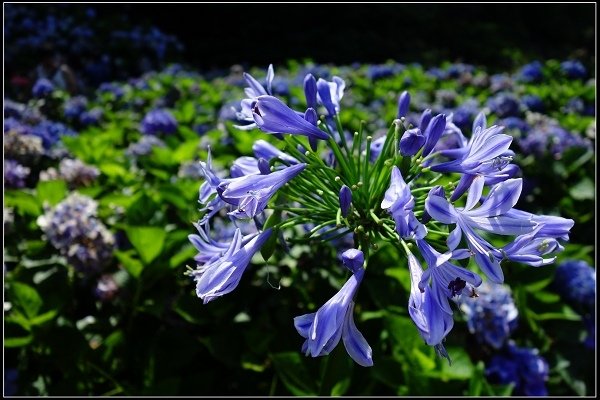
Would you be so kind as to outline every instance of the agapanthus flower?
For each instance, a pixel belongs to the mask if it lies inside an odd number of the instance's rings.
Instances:
[[[313,357],[327,355],[335,348],[341,338],[348,353],[355,362],[364,367],[373,366],[372,351],[364,337],[357,329],[353,318],[354,304],[353,299],[364,276],[365,271],[363,267],[364,257],[360,250],[350,249],[343,253],[342,258],[344,264],[353,274],[340,290],[316,312],[299,316],[294,318],[294,325],[299,334],[306,339],[302,347],[302,352]]]
[[[465,314],[467,321],[467,325],[470,333],[474,335],[480,343],[488,345],[495,349],[500,349],[508,340],[512,332],[516,329],[517,325],[518,311],[507,287],[487,282],[479,286],[474,296],[462,296],[459,300],[460,308]]]
[[[456,224],[456,228],[450,233],[447,242],[450,250],[456,249],[463,235],[474,257],[476,262],[490,280],[495,283],[502,283],[504,278],[500,263],[503,258],[503,254],[478,234],[475,229],[486,231],[501,235],[518,235],[530,233],[538,224],[531,220],[512,217],[505,215],[511,210],[518,200],[522,189],[522,179],[510,179],[495,185],[481,205],[475,209],[475,206],[481,197],[484,179],[480,177],[475,179],[469,191],[468,199],[464,208],[456,208],[443,196],[428,196],[425,205],[427,212],[436,220],[444,224]]]
[[[434,298],[433,288],[428,285],[423,286],[423,290],[421,284],[423,272],[420,264],[414,255],[408,252],[408,263],[411,280],[411,290],[409,298],[408,311],[411,318],[417,327],[420,335],[427,344],[434,347],[439,355],[450,359],[442,343],[445,338],[452,329],[454,322],[452,314],[445,311]]]
[[[256,141],[255,141],[252,147],[255,157],[260,159],[261,158],[265,159],[269,161],[274,158],[278,158],[283,161],[290,164],[298,164],[298,160],[295,158],[281,151],[271,144],[261,139]]]
[[[220,258],[210,260],[191,273],[196,281],[196,294],[203,300],[205,304],[234,290],[238,285],[242,275],[248,266],[253,256],[262,246],[271,235],[272,229],[267,229],[259,234],[242,246],[242,236],[240,230],[237,229],[231,242],[226,250]]]
[[[229,214],[240,218],[251,218],[263,211],[271,197],[275,194],[277,190],[304,170],[307,164],[297,164],[267,175],[250,175],[228,180],[219,184],[217,191],[221,199],[225,202],[236,206],[236,209]]]
[[[317,98],[319,103],[325,107],[330,117],[338,114],[340,110],[340,102],[344,94],[345,84],[344,80],[339,77],[333,76],[331,83],[321,78],[317,82],[317,88],[318,94]]]
[[[258,167],[258,162],[257,158],[244,156],[236,159],[230,169],[230,177],[235,178],[256,174],[260,174],[260,171]]]
[[[400,154],[404,156],[413,156],[422,148],[425,143],[426,139],[419,128],[414,128],[405,131],[400,140]]]
[[[391,173],[391,182],[389,187],[385,193],[381,206],[382,210],[388,210],[396,223],[396,230],[401,238],[411,238],[421,239],[426,235],[427,231],[424,225],[417,220],[413,212],[415,202],[409,187],[405,182],[398,167],[394,166]]]
[[[352,200],[352,193],[351,189],[347,186],[343,184],[341,190],[340,188],[339,197],[339,201],[340,205],[341,213],[344,218],[347,217],[348,213],[349,212]]]
[[[509,164],[515,154],[509,150],[513,137],[502,133],[503,127],[495,125],[486,129],[476,129],[465,147],[440,151],[439,154],[455,159],[454,160],[432,165],[431,170],[438,172],[458,172],[463,174],[450,200],[456,200],[471,186],[477,177],[485,177],[484,183],[489,185],[497,183],[512,177],[518,172],[518,167]]]
[[[409,109],[410,103],[410,95],[407,91],[403,91],[399,97],[398,103],[398,107],[397,118],[405,117],[407,114]]]
[[[452,314],[453,312],[450,306],[449,299],[455,298],[465,293],[469,293],[473,287],[477,287],[482,283],[482,279],[476,274],[464,268],[452,264],[449,260],[454,256],[451,252],[442,254],[437,251],[428,243],[424,240],[417,240],[416,243],[428,267],[422,274],[418,287],[423,293],[430,284],[431,295],[437,306],[447,314]],[[471,287],[467,287],[467,283],[471,285]]]
[[[252,105],[252,114],[258,128],[267,133],[273,133],[280,134],[285,133],[308,136],[317,139],[326,140],[330,137],[316,126],[316,122],[312,123],[300,116],[277,98],[270,96],[259,96]]]

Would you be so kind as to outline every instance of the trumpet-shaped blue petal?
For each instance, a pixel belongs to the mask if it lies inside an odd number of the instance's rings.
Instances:
[[[221,258],[203,266],[194,274],[196,282],[196,291],[198,296],[203,300],[205,304],[217,298],[234,290],[238,285],[242,275],[250,262],[253,256],[262,246],[271,235],[272,230],[268,229],[259,234],[242,247],[241,231],[237,229],[231,244],[228,249]]]
[[[405,117],[407,114],[409,109],[410,101],[411,100],[410,95],[407,91],[403,91],[399,97],[398,103],[398,107],[397,118]]]
[[[384,196],[381,206],[382,209],[388,209],[396,223],[396,230],[402,238],[415,238],[420,239],[426,236],[427,231],[424,225],[419,222],[412,211],[414,207],[414,198],[404,180],[399,169],[394,165],[391,175],[391,183]]]
[[[271,144],[264,140],[260,139],[254,143],[252,148],[256,158],[263,158],[269,161],[274,158],[277,158],[290,164],[298,164],[298,160],[291,156],[281,151]]]
[[[406,156],[413,156],[422,148],[425,143],[425,136],[421,132],[419,128],[416,128],[405,131],[400,140],[400,151],[401,155]]]
[[[428,345],[435,346],[443,346],[442,342],[453,327],[453,321],[452,314],[447,313],[441,308],[437,304],[432,296],[432,289],[427,285],[422,293],[418,287],[424,273],[417,259],[409,252],[408,257],[409,269],[411,277],[411,292],[409,298],[409,305],[408,310],[411,318],[417,327],[421,336]]]
[[[309,73],[305,76],[304,81],[304,90],[306,99],[307,107],[310,108],[317,109],[317,83],[313,75]]]
[[[248,157],[244,156],[239,158],[235,160],[230,170],[230,174],[232,178],[236,178],[249,175],[255,174],[259,174],[260,172],[258,168],[258,160],[253,157]]]
[[[341,211],[341,213],[344,218],[347,217],[348,213],[349,212],[352,200],[352,193],[351,189],[347,186],[343,185],[339,193],[339,200]]]
[[[259,128],[266,133],[285,133],[302,135],[317,139],[328,140],[328,135],[300,116],[277,98],[270,96],[259,96],[253,106],[253,118]]]
[[[353,274],[340,290],[315,313],[307,314],[294,318],[294,325],[299,334],[306,339],[302,347],[303,353],[315,357],[329,354],[342,339],[348,353],[359,365],[366,366],[373,365],[371,349],[361,333],[356,328],[353,317],[354,302],[353,298],[364,275],[364,267],[356,265],[362,256],[361,251],[355,250],[351,252],[346,251],[343,256],[350,269],[356,269]]]
[[[318,102],[324,106],[327,110],[329,115],[332,116],[336,115],[340,110],[340,100],[342,99],[345,87],[345,82],[340,78],[334,75],[332,82],[328,82],[320,78],[317,82]]]
[[[434,249],[424,240],[417,240],[417,245],[429,268],[422,275],[421,279],[418,286],[421,291],[425,292],[431,280],[431,296],[436,303],[445,313],[452,314],[448,299],[463,293],[468,283],[475,287],[479,286],[482,282],[481,278],[476,274],[463,268],[450,263],[449,260],[453,255],[449,253],[441,254]]]
[[[268,175],[250,175],[232,179],[222,184],[218,187],[218,193],[221,199],[230,204],[237,206],[237,209],[230,214],[238,218],[252,218],[257,214],[263,211],[270,199],[279,188],[303,171],[307,164],[298,164],[279,171],[274,172]]]
[[[433,149],[442,135],[446,127],[446,116],[442,114],[436,116],[428,123],[427,127],[424,131],[424,135],[426,139],[423,149],[423,156],[427,156]]]

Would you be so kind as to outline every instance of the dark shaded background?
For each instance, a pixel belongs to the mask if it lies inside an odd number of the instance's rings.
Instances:
[[[235,64],[258,65],[283,63],[287,60],[308,58],[321,63],[384,62],[390,58],[403,63],[420,62],[427,66],[432,66],[446,60],[486,65],[493,73],[533,59],[556,59],[578,58],[593,69],[595,49],[595,3],[585,4],[325,4],[161,4],[97,5],[101,13],[116,13],[127,12],[131,19],[152,23],[168,33],[177,35],[186,45],[185,59],[200,69],[222,68]]]

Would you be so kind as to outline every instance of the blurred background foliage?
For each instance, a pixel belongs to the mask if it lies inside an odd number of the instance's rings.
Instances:
[[[275,63],[275,92],[291,106],[303,108],[302,80],[307,71],[325,79],[338,74],[349,84],[342,105],[342,123],[352,132],[365,119],[368,131],[378,136],[395,116],[397,95],[404,89],[413,95],[412,118],[425,108],[462,117],[461,129],[468,134],[475,114],[485,108],[489,123],[507,124],[526,183],[519,208],[575,219],[570,240],[556,264],[575,259],[594,266],[595,238],[595,79],[594,22],[591,5],[466,5],[171,5],[9,5],[5,5],[4,210],[4,347],[5,395],[512,395],[516,385],[497,382],[487,372],[497,350],[479,343],[461,312],[446,345],[453,361],[451,366],[422,341],[406,310],[410,282],[406,261],[389,245],[375,254],[357,301],[357,323],[373,348],[374,368],[356,366],[340,346],[328,357],[306,358],[300,351],[302,340],[293,327],[293,317],[319,308],[346,279],[337,257],[339,249],[323,243],[293,246],[289,255],[279,248],[267,264],[257,256],[235,292],[206,306],[196,297],[193,282],[183,274],[197,252],[187,240],[198,217],[199,160],[205,160],[209,144],[217,167],[225,171],[236,157],[252,154],[253,141],[260,138],[278,144],[274,138],[256,131],[249,133],[235,130],[233,109],[243,97],[242,69],[263,80],[266,65]],[[593,395],[595,390],[595,320],[589,325],[590,310],[563,293],[577,291],[566,278],[555,279],[556,266],[537,268],[508,263],[503,266],[519,318],[511,337],[520,347],[535,348],[550,366],[545,383],[550,395]],[[48,45],[77,78],[77,91],[38,85],[39,50]],[[533,60],[542,60],[535,74],[525,67]],[[593,334],[592,349],[583,340]],[[564,60],[579,60],[579,65],[564,64]]]

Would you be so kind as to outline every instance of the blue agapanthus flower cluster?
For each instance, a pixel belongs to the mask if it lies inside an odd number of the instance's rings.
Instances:
[[[88,197],[74,192],[53,208],[46,207],[45,213],[38,218],[37,223],[45,234],[50,242],[67,260],[72,265],[78,270],[86,274],[98,273],[111,259],[114,248],[115,240],[112,234],[97,216],[98,202]]]
[[[453,326],[454,300],[470,295],[484,282],[479,273],[463,266],[456,260],[472,260],[489,282],[500,284],[504,279],[501,263],[509,260],[537,267],[551,263],[567,238],[574,221],[557,216],[535,215],[517,208],[523,185],[519,169],[512,161],[515,154],[510,148],[513,138],[499,125],[488,126],[484,113],[475,115],[469,138],[453,122],[453,116],[424,110],[416,126],[405,119],[411,107],[411,97],[407,91],[399,95],[396,119],[390,121],[387,133],[375,142],[363,123],[353,134],[344,129],[341,118],[346,81],[337,76],[316,79],[310,72],[302,79],[306,103],[294,109],[273,94],[274,69],[270,65],[264,85],[249,74],[243,74],[248,86],[237,115],[239,129],[257,129],[278,139],[278,147],[262,139],[253,145],[254,156],[237,158],[227,176],[213,168],[211,158],[200,164],[204,180],[198,193],[202,216],[196,225],[199,234],[190,235],[190,240],[199,252],[196,258],[197,268],[189,272],[196,282],[196,294],[206,303],[234,290],[255,254],[262,248],[263,257],[270,257],[277,242],[293,236],[294,242],[331,241],[352,234],[355,246],[342,252],[342,262],[352,274],[340,291],[316,311],[295,318],[295,327],[304,340],[301,351],[313,357],[326,355],[342,340],[350,356],[360,365],[369,366],[374,362],[368,340],[359,331],[354,322],[354,300],[361,282],[368,277],[368,269],[388,267],[370,263],[371,255],[384,244],[394,246],[403,256],[411,278],[408,311],[421,337],[442,356],[449,357],[443,343]],[[244,234],[237,228],[229,238],[214,239],[210,232],[211,221],[226,214],[232,219],[254,222],[256,233]],[[444,185],[435,184],[443,177]]]

